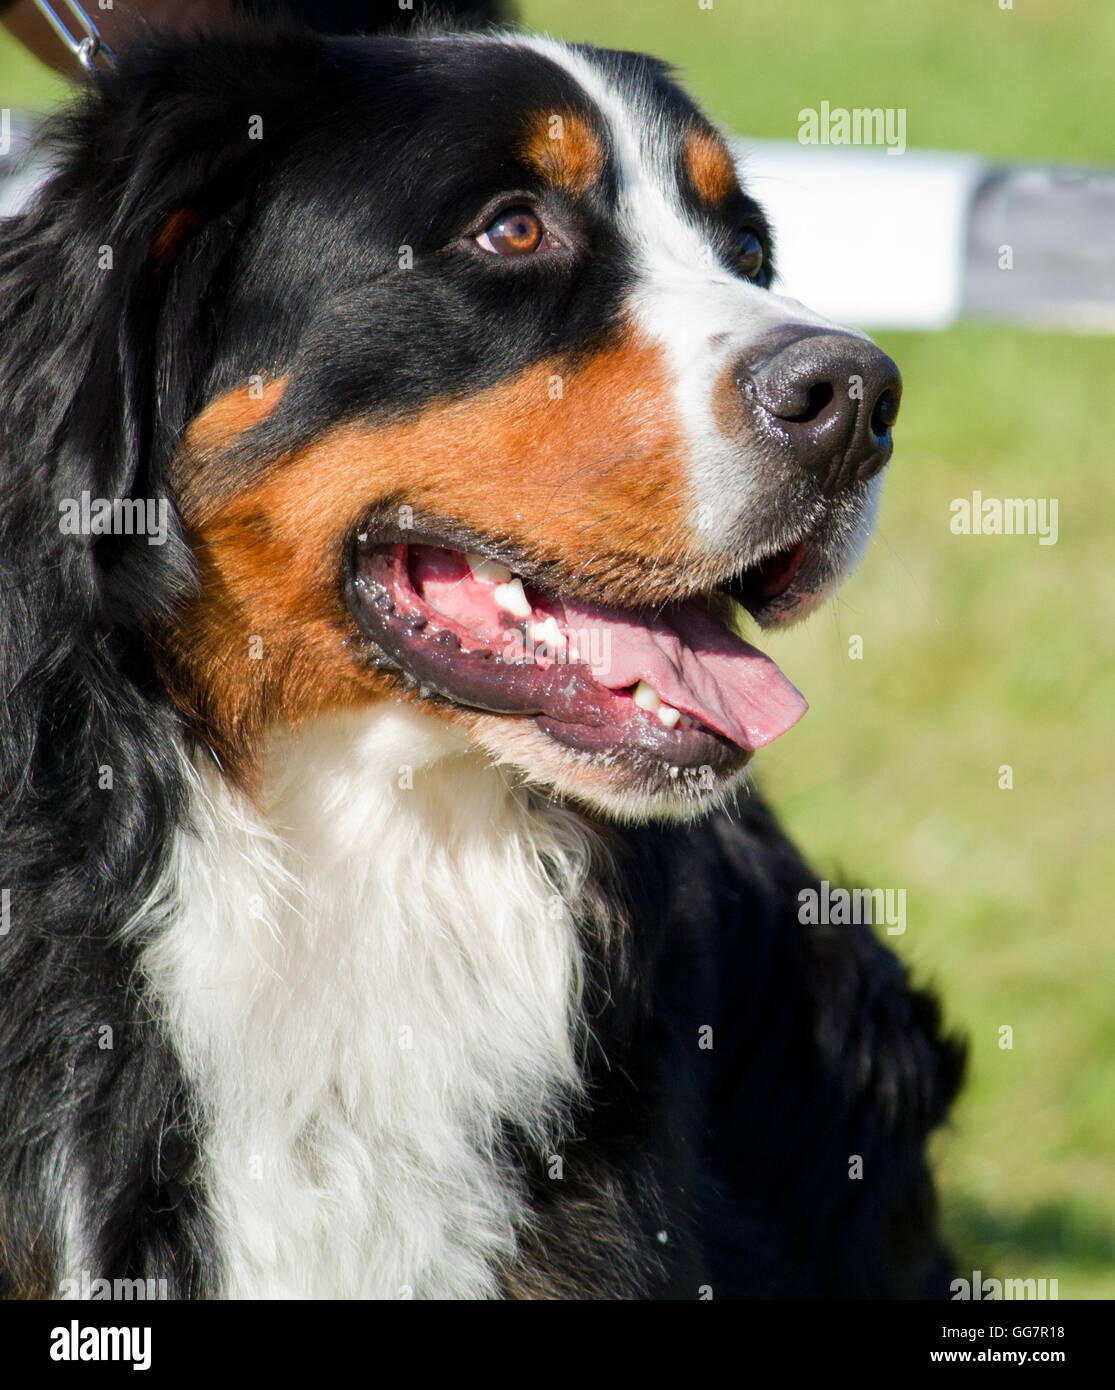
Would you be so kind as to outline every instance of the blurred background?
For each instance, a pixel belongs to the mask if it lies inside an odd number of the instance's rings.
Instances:
[[[907,890],[906,933],[888,938],[922,982],[934,985],[971,1049],[970,1079],[951,1126],[935,1142],[946,1226],[962,1273],[1058,1280],[1061,1299],[1115,1297],[1115,954],[1111,935],[1115,572],[1111,535],[1115,481],[1115,218],[1113,214],[1115,9],[1107,0],[776,0],[520,0],[527,25],[572,40],[649,51],[670,61],[707,111],[741,139],[757,196],[794,217],[782,237],[788,283],[815,286],[900,363],[906,388],[878,529],[861,567],[833,602],[800,629],[761,642],[811,700],[806,721],[760,756],[759,780],[818,869],[829,877]],[[905,111],[907,154],[798,145],[799,110],[831,106]],[[1058,500],[1058,538],[1047,546],[1035,535],[955,535],[950,529],[950,503],[973,496]],[[64,97],[66,86],[0,32],[0,107],[42,110]],[[1002,245],[1012,246],[1014,269],[1000,268]]]

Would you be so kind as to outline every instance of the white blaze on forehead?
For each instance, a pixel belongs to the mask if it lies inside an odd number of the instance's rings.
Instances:
[[[749,501],[753,503],[759,464],[719,431],[713,412],[713,393],[724,369],[775,328],[790,323],[828,325],[826,320],[797,303],[746,282],[723,265],[705,230],[687,213],[677,182],[678,143],[651,94],[627,91],[593,57],[546,38],[517,38],[509,41],[539,53],[569,73],[596,107],[609,132],[618,190],[620,230],[630,249],[635,277],[628,308],[638,332],[665,347],[674,380],[674,404],[690,444],[693,527],[710,548],[733,553],[743,545]]]
[[[625,94],[617,87],[615,78],[582,53],[550,40],[531,38],[521,42],[566,70],[596,107],[610,135],[621,210],[627,215],[621,227],[633,250],[641,254],[640,268],[649,278],[667,273],[694,272],[730,286],[733,278],[723,270],[705,234],[686,216],[677,187],[675,165],[678,153],[675,139],[657,106],[635,94]]]

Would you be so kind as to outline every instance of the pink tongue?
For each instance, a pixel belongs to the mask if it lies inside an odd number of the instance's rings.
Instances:
[[[808,708],[804,699],[773,661],[722,626],[699,600],[671,608],[665,618],[563,602],[565,626],[582,658],[588,660],[595,680],[611,690],[628,687],[641,679],[652,685],[665,702],[693,716],[741,746],[754,750],[774,740],[799,721]]]
[[[666,616],[579,604],[528,590],[535,615],[556,617],[580,662],[587,663],[596,682],[617,691],[646,680],[666,703],[680,709],[745,748],[756,749],[774,740],[800,720],[807,708],[806,702],[773,661],[722,626],[699,599],[669,608]],[[497,606],[492,586],[476,581],[460,552],[415,546],[411,557],[412,577],[424,601],[462,627],[462,635],[474,637],[498,650],[514,621]]]

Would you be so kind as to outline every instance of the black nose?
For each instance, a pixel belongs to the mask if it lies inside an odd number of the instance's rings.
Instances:
[[[856,481],[867,481],[885,466],[893,449],[891,428],[897,417],[902,387],[901,376],[895,362],[870,341],[845,332],[817,332],[792,339],[755,363],[754,357],[737,382],[746,402],[770,431],[785,437],[799,466],[815,478],[824,494],[832,495]]]

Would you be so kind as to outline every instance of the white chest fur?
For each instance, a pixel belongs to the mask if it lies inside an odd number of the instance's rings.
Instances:
[[[512,1254],[524,1207],[519,1186],[496,1152],[498,1119],[507,1115],[547,1145],[578,1082],[579,952],[567,902],[575,900],[593,850],[578,820],[554,808],[538,808],[451,731],[406,709],[388,707],[321,721],[301,736],[276,738],[265,759],[264,811],[252,806],[210,770],[197,774],[193,808],[196,833],[182,833],[174,865],[180,906],[165,930],[144,952],[143,969],[205,1111],[207,1172],[229,1297],[484,1297],[496,1291],[492,1265]]]

